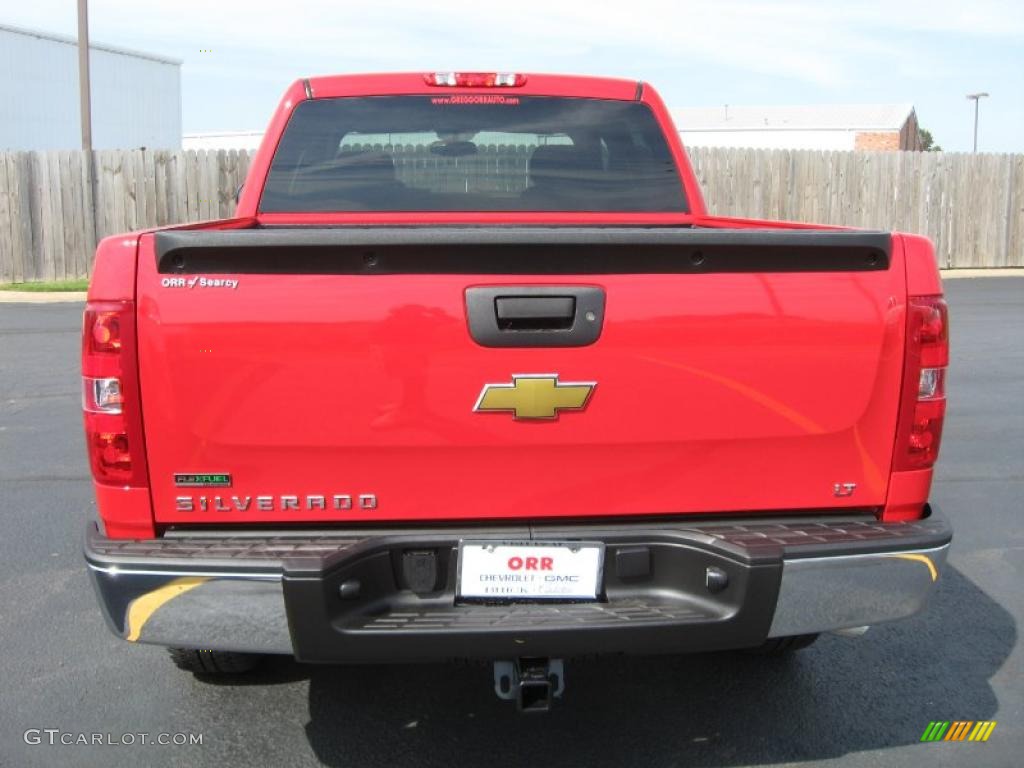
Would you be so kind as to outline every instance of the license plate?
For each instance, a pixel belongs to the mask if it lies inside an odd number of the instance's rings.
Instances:
[[[599,593],[603,565],[604,545],[598,542],[498,542],[462,541],[459,550],[459,598],[490,600],[595,600]]]

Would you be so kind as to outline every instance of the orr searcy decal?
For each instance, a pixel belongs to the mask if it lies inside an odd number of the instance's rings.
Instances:
[[[221,288],[236,289],[239,283],[239,279],[223,278],[211,278],[203,276],[193,276],[188,278],[182,277],[168,277],[162,278],[161,283],[162,287],[169,288],[185,288],[189,289],[200,288]]]

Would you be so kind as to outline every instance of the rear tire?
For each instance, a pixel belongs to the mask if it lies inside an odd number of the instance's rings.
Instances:
[[[226,651],[206,650],[180,648],[168,648],[171,658],[178,668],[198,675],[209,676],[227,676],[244,674],[254,669],[262,657],[258,654]]]
[[[787,655],[807,647],[814,643],[818,639],[819,633],[780,637],[767,639],[762,645],[749,649],[745,649],[744,653],[766,656],[780,656]]]

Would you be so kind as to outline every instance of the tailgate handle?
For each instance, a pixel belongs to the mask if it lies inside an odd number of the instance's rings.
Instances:
[[[466,291],[467,319],[471,336],[480,345],[490,347],[553,347],[584,346],[595,342],[601,334],[604,319],[605,297],[604,289],[596,286],[534,285],[523,286],[506,285],[470,287]]]
[[[567,330],[572,327],[575,316],[576,299],[571,296],[523,296],[519,297],[499,297],[495,299],[497,321],[499,329],[506,331],[541,330]]]

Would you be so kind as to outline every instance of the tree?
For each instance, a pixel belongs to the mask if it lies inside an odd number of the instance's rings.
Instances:
[[[935,143],[932,134],[926,129],[921,128],[919,132],[921,143],[921,151],[932,151],[939,152],[943,151],[941,146]]]

